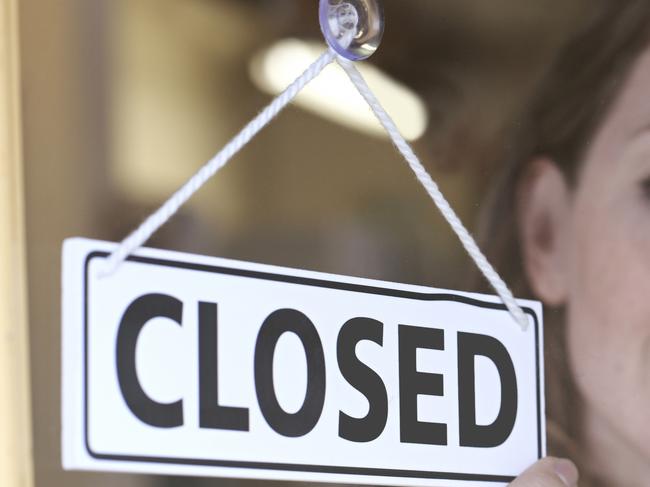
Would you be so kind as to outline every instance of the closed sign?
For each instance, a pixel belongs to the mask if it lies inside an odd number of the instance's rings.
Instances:
[[[144,248],[128,259],[112,276],[101,277],[102,263],[115,244],[81,239],[66,240],[63,253],[63,464],[68,469],[375,484],[445,486],[506,484],[545,453],[541,306],[537,302],[520,301],[532,325],[523,333],[496,297],[486,296],[303,271]]]

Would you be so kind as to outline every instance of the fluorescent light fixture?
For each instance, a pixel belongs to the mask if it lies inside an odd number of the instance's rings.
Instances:
[[[296,104],[325,118],[373,136],[386,136],[384,131],[363,99],[342,69],[337,66],[329,66],[302,91],[295,100]],[[263,91],[272,95],[277,95],[299,76],[326,48],[323,44],[295,39],[286,39],[278,42],[256,55],[250,64],[250,73],[254,83]],[[415,140],[422,136],[426,130],[428,122],[428,114],[425,104],[417,94],[366,61],[356,65],[406,138],[410,140]]]

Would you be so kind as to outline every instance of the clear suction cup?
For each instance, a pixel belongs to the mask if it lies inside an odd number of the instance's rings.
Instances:
[[[377,49],[381,41],[384,29],[384,19],[383,8],[380,0],[320,0],[320,21],[321,29],[329,45],[340,55],[352,61],[362,60],[371,56]]]

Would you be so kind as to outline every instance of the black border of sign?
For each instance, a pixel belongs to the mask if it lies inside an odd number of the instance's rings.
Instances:
[[[408,470],[318,465],[306,465],[240,461],[166,458],[95,453],[90,447],[88,433],[89,422],[88,415],[88,271],[91,260],[98,257],[106,258],[110,253],[102,251],[95,251],[88,254],[84,266],[84,437],[87,452],[93,459],[158,464],[174,464],[178,465],[235,468],[351,475],[444,480],[457,480],[508,483],[515,477],[507,476]],[[503,304],[482,301],[458,295],[439,293],[430,294],[362,285],[271,273],[190,263],[154,258],[131,256],[127,260],[131,262],[220,274],[334,289],[402,298],[431,301],[453,301],[495,310],[507,310]],[[524,307],[523,310],[533,318],[535,330],[535,345],[536,365],[538,460],[542,456],[540,367],[539,344],[539,325],[537,316],[532,308]]]

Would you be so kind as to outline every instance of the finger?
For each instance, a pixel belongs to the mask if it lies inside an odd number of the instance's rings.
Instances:
[[[526,471],[511,484],[510,487],[573,487],[577,486],[579,476],[578,471],[574,464],[568,460],[553,458],[549,457],[539,461]]]

